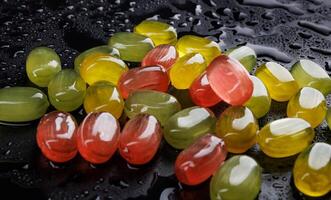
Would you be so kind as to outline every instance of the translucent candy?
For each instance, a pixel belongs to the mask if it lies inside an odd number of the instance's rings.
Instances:
[[[330,130],[331,130],[331,108],[329,108],[327,113],[326,120]]]
[[[176,61],[178,57],[178,54],[174,46],[170,45],[159,45],[147,53],[141,63],[141,65],[142,67],[159,65],[163,67],[167,70],[169,70],[171,67]]]
[[[248,70],[246,71],[252,72],[253,69],[256,65],[256,57],[257,57],[255,52],[252,48],[245,46],[240,46],[229,50],[225,52],[225,54],[234,59],[236,59]]]

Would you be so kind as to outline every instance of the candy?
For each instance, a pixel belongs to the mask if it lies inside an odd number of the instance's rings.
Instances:
[[[297,158],[294,165],[293,172],[294,182],[297,188],[303,193],[309,196],[318,197],[322,196],[328,193],[331,189],[331,145],[324,143],[314,143],[309,147],[304,150]]]
[[[122,96],[126,99],[130,93],[134,91],[143,89],[154,90],[163,92],[167,92],[169,83],[169,79],[167,74],[163,67],[159,66],[152,66],[148,67],[140,68],[135,68],[131,69],[122,75],[119,81],[118,86]]]
[[[118,119],[121,115],[123,111],[124,107],[124,101],[121,96],[120,93],[116,87],[112,83],[105,81],[101,81],[95,83],[89,87],[88,87],[84,101],[84,108],[87,113],[94,112],[108,112],[110,113]]]
[[[234,106],[226,109],[221,115],[217,122],[216,127],[216,135],[220,137],[224,140],[226,145],[229,152],[234,153],[242,153],[246,151],[253,146],[256,142],[256,135],[259,128],[258,123],[253,114],[248,108],[241,106]]]
[[[162,137],[162,129],[160,124],[154,116],[146,114],[139,114],[130,119],[125,125],[120,137],[119,145],[118,146],[120,155],[131,164],[135,164],[139,165],[148,163],[154,156],[158,150]]]
[[[229,50],[225,52],[225,54],[234,59],[238,60],[247,70],[247,71],[252,72],[252,71],[256,64],[256,57],[257,57],[255,52],[252,48],[245,46],[240,46],[242,47],[237,47]]]
[[[226,161],[218,170],[211,180],[210,187],[210,196],[211,200],[239,200],[243,199],[248,200],[252,200],[256,199],[260,189],[261,185],[262,177],[261,178],[262,169],[256,161],[250,157],[245,155],[240,156],[235,156]]]
[[[69,112],[74,110],[81,106],[83,102],[85,96],[86,90],[86,84],[74,70],[70,69],[66,69],[59,72],[50,82],[48,86],[48,96],[51,103],[57,110]]]
[[[127,99],[125,103],[125,112],[128,117],[131,118],[136,115],[142,113],[146,113],[155,116],[163,126],[170,116],[179,111],[180,111],[181,107],[179,103],[176,98],[169,94],[161,92],[148,90],[139,90],[130,94]]]
[[[260,79],[255,76],[250,76],[250,77],[253,82],[254,89],[251,97],[244,105],[250,109],[253,113],[256,118],[260,118],[267,114],[267,113],[270,109],[271,103],[271,98],[268,91],[263,83]]]
[[[39,118],[45,114],[49,104],[47,97],[43,92],[38,89],[30,87],[12,87],[8,88],[4,88],[0,89],[0,121],[13,122],[22,122],[34,120]]]
[[[98,53],[94,53],[86,57],[81,65],[80,72],[81,77],[85,80],[85,82],[91,85],[96,82],[101,81],[108,81],[116,85],[118,84],[118,81],[122,74],[128,70],[128,68],[126,64],[121,60],[112,56],[105,54]]]
[[[177,60],[175,64],[173,64],[170,70],[169,75],[172,84],[175,88],[180,89],[188,89],[191,85],[194,80],[201,75],[206,68],[207,66],[205,61],[201,54],[195,53],[191,53],[186,55],[185,55]]]
[[[279,64],[278,64],[274,62],[267,62],[259,67],[256,72],[256,76],[261,79],[264,84],[267,88],[270,94],[271,98],[277,101],[282,102],[287,101],[298,92],[299,88],[299,87],[296,81],[288,70]]]
[[[145,36],[151,38],[155,45],[156,46],[163,44],[175,44],[177,40],[177,35],[176,31],[174,27],[162,22],[151,20],[144,20],[139,24],[134,27],[134,32]]]
[[[141,65],[142,67],[159,65],[163,67],[167,70],[169,70],[171,67],[176,61],[178,57],[178,54],[174,46],[168,45],[160,45],[154,48],[146,54],[141,63]]]
[[[77,123],[74,117],[68,113],[62,112],[54,111],[47,114],[42,117],[38,125],[36,137],[38,146],[45,157],[52,161],[61,163],[68,161],[75,157],[77,153],[76,137],[77,127]]]
[[[111,47],[118,49],[120,53],[120,57],[122,60],[134,62],[141,62],[144,57],[154,46],[154,45],[151,39],[142,35],[136,33],[122,32],[118,32],[113,35],[109,40],[108,45]]]
[[[56,52],[52,49],[45,47],[38,47],[34,49],[33,49],[29,54],[26,61],[26,70],[29,80],[35,84],[40,87],[47,87],[50,80],[60,71],[61,71],[61,62],[59,57]]]
[[[178,101],[180,104],[182,108],[182,109],[195,106],[195,105],[191,99],[189,92],[189,90],[180,90],[173,87],[171,87],[169,91],[169,94],[173,95]]]
[[[216,119],[212,111],[207,108],[204,108],[196,106],[184,109],[171,116],[165,124],[164,127],[164,137],[167,142],[173,147],[179,149],[183,149],[187,147],[195,141],[199,137],[208,133],[214,132],[214,130]]]
[[[272,122],[266,125],[259,131],[257,139],[260,147],[263,152],[267,155],[271,157],[278,158],[288,157],[299,153],[308,146],[310,145],[315,135],[314,130],[309,123],[304,120],[300,118],[284,118]]]
[[[217,43],[206,38],[201,37],[192,35],[185,35],[178,40],[176,44],[176,48],[178,52],[180,57],[190,53],[200,53],[205,59],[208,65],[215,57],[216,57],[220,55],[221,51]]]
[[[190,96],[192,100],[196,105],[204,107],[210,107],[217,104],[217,103],[221,102],[221,98],[217,96],[211,87],[209,83],[208,78],[206,73],[204,73],[199,77],[195,79],[195,80],[192,84],[189,89]]]
[[[330,130],[331,128],[331,108],[329,108],[327,113],[326,120]]]
[[[198,139],[179,154],[176,160],[175,165],[175,172],[178,180],[183,183],[187,185],[196,185],[201,183],[205,181],[215,172],[225,159],[227,154],[227,151],[223,141],[219,138],[210,134],[208,134],[203,136]]]
[[[207,71],[207,77],[209,81],[211,87],[216,94],[224,101],[229,104],[234,105],[241,105],[248,101],[252,94],[253,90],[253,84],[246,69],[236,60],[228,57],[224,55],[221,55],[214,59],[212,63],[208,66]]]
[[[307,86],[312,87],[320,91],[325,95],[329,94],[331,91],[331,79],[328,74],[321,66],[314,62],[309,60],[303,59],[297,62],[292,66],[291,73],[298,84],[300,88]]]
[[[307,121],[314,128],[321,124],[324,119],[326,115],[327,110],[325,98],[322,93],[315,89],[310,87],[304,87],[293,97],[292,97],[288,103],[287,108],[287,116],[290,117],[296,117],[301,118]]]
[[[93,112],[87,115],[79,127],[77,134],[77,144],[80,155],[86,160],[92,163],[96,164],[100,164],[105,162],[109,160],[116,151],[120,133],[120,126],[118,122],[114,116],[109,113],[105,112]]]

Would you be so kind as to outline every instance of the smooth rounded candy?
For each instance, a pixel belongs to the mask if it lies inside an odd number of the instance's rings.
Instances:
[[[94,112],[108,112],[110,113],[118,119],[121,115],[123,111],[124,107],[124,101],[121,95],[116,86],[115,86],[109,82],[105,81],[101,81],[93,84],[89,87],[87,89],[86,95],[84,101],[84,108],[87,113]]]
[[[216,94],[224,101],[229,104],[234,105],[241,105],[250,99],[253,91],[253,84],[246,69],[236,60],[224,55],[221,55],[214,59],[212,63],[208,66],[207,71],[207,77],[209,81],[211,87]]]
[[[126,161],[131,164],[135,164],[139,165],[148,163],[155,155],[158,150],[162,137],[162,129],[160,124],[154,116],[146,114],[139,114],[129,120],[125,125],[120,137],[119,146],[118,144],[119,152]]]
[[[13,122],[22,122],[34,120],[39,118],[45,114],[49,105],[47,97],[43,92],[38,89],[30,87],[12,87],[8,88],[4,88],[0,89],[0,121]]]
[[[92,163],[97,164],[103,163],[109,160],[116,151],[120,134],[120,126],[118,122],[114,116],[109,113],[105,112],[93,112],[87,115],[79,127],[77,134],[77,143],[79,152],[82,157],[86,160]]]
[[[256,75],[259,79],[261,79],[264,84],[267,88],[270,94],[271,98],[277,101],[282,102],[287,101],[297,93],[299,89],[299,87],[296,81],[288,70],[282,66],[274,62],[268,62],[257,68]]]
[[[321,92],[313,88],[309,87],[304,87],[293,97],[292,97],[288,103],[287,108],[287,116],[290,117],[296,117],[301,118],[307,121],[314,128],[321,124],[325,117],[327,111],[326,102],[325,98]]]
[[[211,180],[210,187],[210,196],[211,200],[243,200],[241,199],[250,200],[255,200],[260,190],[262,179],[262,169],[256,161],[250,157],[245,155],[241,156],[235,156],[226,161],[218,170]]]
[[[85,82],[91,85],[96,82],[101,81],[107,81],[112,83],[115,85],[117,85],[120,78],[122,74],[126,72],[128,69],[127,65],[121,60],[112,56],[105,54],[98,53],[94,53],[86,57],[81,65],[80,72],[81,77],[85,80]]]
[[[125,112],[128,117],[131,118],[136,115],[142,113],[146,113],[155,116],[159,121],[163,126],[170,116],[179,111],[180,111],[181,107],[179,103],[176,98],[169,94],[161,92],[149,90],[139,90],[130,94],[125,103]]]
[[[183,149],[187,147],[195,141],[199,137],[208,133],[214,132],[215,125],[216,119],[212,111],[207,108],[204,108],[196,106],[194,107],[187,108],[178,112],[170,117],[164,126],[164,137],[167,142],[173,147],[179,149]]]
[[[291,68],[291,73],[298,84],[300,88],[305,87],[305,86],[312,87],[320,91],[325,95],[329,94],[331,91],[331,79],[327,72],[319,65],[316,63],[312,61],[304,59],[297,61]]]
[[[30,52],[27,58],[26,65],[26,70],[29,80],[35,84],[40,87],[47,87],[50,80],[60,71],[61,71],[61,61],[59,57],[56,52],[52,49],[45,47],[37,47]]]
[[[257,57],[255,52],[252,48],[245,46],[240,46],[229,50],[225,52],[225,54],[234,59],[236,59],[250,72],[252,71],[256,64],[256,57]]]
[[[309,196],[315,197],[319,197],[324,195],[331,191],[331,145],[324,143],[314,143],[309,147],[304,150],[297,158],[294,165],[293,172],[294,182],[297,188],[303,193]]]
[[[163,92],[167,92],[169,84],[169,80],[167,72],[165,71],[163,67],[159,66],[152,66],[148,67],[140,68],[135,68],[131,69],[122,75],[119,81],[118,86],[122,96],[126,99],[131,92],[138,90],[146,89],[150,90],[154,90]]]
[[[145,20],[141,22],[141,23],[134,27],[134,32],[145,36],[151,38],[155,45],[156,46],[163,44],[175,44],[177,40],[177,35],[176,31],[174,27],[162,22],[151,20]]]
[[[314,130],[309,123],[304,120],[300,118],[284,118],[272,122],[266,125],[259,131],[258,136],[258,143],[262,151],[267,155],[271,157],[278,158],[288,157],[299,153],[308,146],[310,145],[315,135]]]
[[[141,62],[144,57],[154,46],[154,45],[151,39],[142,35],[136,33],[124,32],[118,32],[113,35],[109,40],[108,45],[111,47],[118,49],[120,53],[120,58],[126,61],[137,62]]]
[[[175,64],[173,64],[170,70],[169,76],[172,84],[175,88],[180,89],[188,89],[196,78],[203,73],[207,66],[205,61],[202,55],[198,53],[191,53],[186,55],[185,55],[177,60]]]
[[[182,108],[182,109],[195,106],[195,105],[192,100],[189,93],[189,90],[186,89],[184,90],[177,89],[173,87],[171,87],[169,91],[169,94],[173,95],[178,101],[180,104]]]
[[[330,130],[331,128],[331,108],[329,108],[326,116],[326,120]]]
[[[59,163],[68,161],[75,157],[77,153],[77,142],[76,144],[77,124],[75,118],[68,113],[55,111],[45,115],[40,121],[38,126],[36,135],[37,139],[37,143],[43,154],[46,157],[50,160]]]
[[[254,88],[253,93],[251,97],[244,105],[250,109],[253,113],[256,118],[260,118],[267,114],[270,109],[271,105],[271,98],[269,93],[267,89],[261,80],[255,76],[250,76],[251,79],[253,83]]]
[[[235,107],[230,107],[225,110],[221,115],[216,125],[216,135],[223,139],[226,145],[229,152],[234,153],[242,153],[246,151],[253,146],[256,142],[256,135],[259,128],[258,123],[253,114],[248,108],[241,106],[233,106]]]
[[[207,64],[209,64],[213,59],[221,54],[221,51],[218,44],[217,43],[206,38],[201,37],[192,35],[185,35],[178,40],[176,44],[176,48],[178,52],[180,57],[190,53],[200,53],[206,60]]]
[[[174,46],[170,45],[159,45],[147,53],[141,63],[142,68],[143,67],[150,66],[160,65],[166,69],[167,70],[169,70],[171,67],[176,61],[178,57],[178,54]]]
[[[207,180],[218,168],[222,164],[225,159],[227,155],[227,151],[223,141],[219,138],[211,134],[208,134],[203,136],[198,139],[179,154],[176,160],[175,165],[175,171],[177,179],[181,182],[187,185],[196,185],[201,183]]]

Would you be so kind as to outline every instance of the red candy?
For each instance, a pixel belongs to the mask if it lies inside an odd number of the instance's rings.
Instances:
[[[211,87],[218,96],[224,101],[229,104],[234,105],[241,105],[250,99],[253,91],[253,84],[246,69],[236,60],[228,57],[224,55],[222,55],[215,58],[210,64],[207,69],[207,76]]]
[[[217,96],[211,87],[208,80],[206,73],[204,73],[194,81],[190,87],[189,90],[190,95],[193,102],[197,105],[204,107],[210,107],[217,104],[217,103],[221,102],[221,98]]]
[[[55,162],[59,162],[59,163],[68,161],[73,158],[74,158],[77,153],[76,138],[77,123],[73,116],[72,117],[69,113],[54,111],[43,116],[39,123],[36,136],[37,138],[37,143],[43,154],[46,157],[50,160]]]
[[[173,64],[174,64],[178,57],[178,54],[174,46],[168,45],[164,44],[166,45],[160,45],[156,47],[147,53],[144,58],[141,64],[142,67],[149,66],[159,65],[163,66],[166,70],[170,69]]]
[[[226,158],[227,152],[223,140],[211,134],[208,134],[201,137],[192,144],[187,148],[180,153],[177,158],[175,164],[175,172],[177,177],[179,181],[187,185],[196,185],[201,183],[208,179],[218,168],[223,162]]]
[[[121,134],[119,144],[119,152],[124,159],[129,163],[138,165],[147,163],[153,158],[157,151],[159,147],[162,136],[162,130],[160,124],[154,116],[146,114],[139,114],[134,117],[127,122]]]
[[[103,163],[109,160],[115,152],[117,150],[117,146],[120,133],[120,126],[118,122],[114,116],[107,112],[101,112],[97,113],[93,112],[87,115],[79,127],[77,134],[77,141],[78,149],[82,157],[86,160],[92,163],[97,164]]]
[[[159,66],[151,66],[149,67],[139,68],[135,68],[131,69],[122,75],[119,81],[118,86],[118,87],[123,98],[127,98],[131,92],[138,90],[144,89],[153,90],[164,92],[168,91],[169,82],[169,78],[166,72],[163,67]]]

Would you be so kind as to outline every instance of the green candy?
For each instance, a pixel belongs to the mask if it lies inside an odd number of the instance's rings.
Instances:
[[[262,169],[256,161],[250,157],[245,155],[240,156],[235,156],[224,162],[224,163],[218,170],[214,175],[211,180],[210,187],[210,196],[211,200],[254,200],[257,196],[259,192],[261,185],[261,175]]]
[[[72,111],[76,109],[82,105],[86,92],[86,85],[82,78],[72,69],[65,69],[58,73],[50,82],[48,86],[48,93],[49,99],[52,105],[58,110],[68,112]]]
[[[50,80],[60,71],[61,71],[61,62],[59,57],[56,52],[52,49],[45,47],[38,47],[34,49],[29,53],[29,54],[26,61],[26,70],[29,80],[33,83],[40,87],[47,87]]]
[[[12,87],[8,88],[4,88],[0,89],[0,121],[13,122],[22,122],[34,120],[39,118],[45,114],[49,105],[46,95],[40,90],[35,88],[29,87]]]
[[[148,90],[140,90],[134,92],[130,94],[125,103],[125,107],[124,109],[127,116],[131,118],[138,114],[142,113],[146,113],[155,116],[159,121],[163,126],[170,116],[179,111],[180,111],[181,107],[180,103],[178,102],[176,98],[169,94],[161,92]]]
[[[331,108],[329,108],[326,116],[326,120],[330,130],[331,130]]]
[[[237,59],[250,73],[256,65],[256,57],[257,57],[255,52],[252,48],[245,46],[239,46],[241,47],[232,48],[225,52],[225,54],[232,58]]]
[[[183,109],[186,108],[191,107],[196,105],[192,102],[189,92],[189,90],[185,89],[177,89],[173,87],[171,87],[169,91],[169,94],[173,95],[178,100],[181,105]]]
[[[199,137],[205,134],[209,133],[213,133],[215,128],[216,119],[212,111],[206,108],[196,106],[194,107],[187,108],[178,112],[169,118],[167,122],[164,127],[164,138],[169,144],[175,148],[179,149],[183,149],[187,147]]]
[[[151,39],[142,35],[136,33],[124,32],[118,32],[120,33],[115,33],[109,40],[108,45],[111,47],[118,49],[120,53],[120,58],[123,60],[133,62],[141,62],[144,57],[154,46],[154,45]]]

